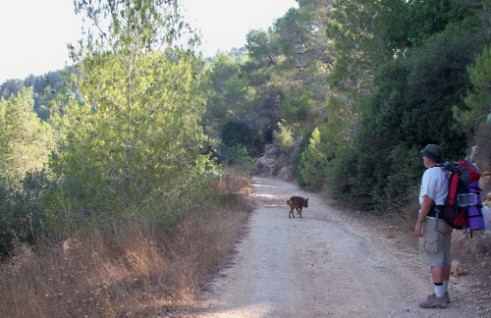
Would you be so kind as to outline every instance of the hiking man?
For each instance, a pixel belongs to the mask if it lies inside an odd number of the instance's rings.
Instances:
[[[420,250],[422,257],[423,264],[430,267],[434,288],[434,293],[428,296],[426,300],[418,305],[423,308],[445,308],[450,301],[448,291],[451,263],[451,257],[450,252],[452,227],[442,220],[437,218],[437,214],[435,209],[437,205],[443,205],[447,196],[449,172],[443,167],[444,159],[443,152],[439,146],[434,144],[428,144],[420,153],[423,158],[424,166],[427,168],[422,177],[420,192],[419,197],[420,208],[414,231],[416,236],[420,238]]]

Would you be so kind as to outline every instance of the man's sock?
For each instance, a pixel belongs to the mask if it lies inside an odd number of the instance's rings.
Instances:
[[[436,297],[440,298],[443,297],[444,293],[443,281],[438,283],[434,283],[434,292],[436,296]]]

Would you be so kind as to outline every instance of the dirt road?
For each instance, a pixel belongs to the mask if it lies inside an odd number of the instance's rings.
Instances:
[[[374,228],[361,217],[344,214],[319,195],[304,192],[291,183],[269,178],[254,178],[252,198],[257,206],[251,217],[249,232],[237,246],[237,254],[232,264],[210,283],[209,290],[202,297],[201,308],[192,316],[206,318],[260,318],[366,317],[484,317],[482,312],[475,311],[475,305],[466,303],[468,284],[462,278],[452,282],[450,289],[452,302],[447,309],[420,309],[417,304],[428,294],[432,292],[428,270],[421,266],[417,250],[399,239],[397,230]],[[291,194],[309,197],[309,207],[304,209],[303,218],[289,219],[286,201]]]

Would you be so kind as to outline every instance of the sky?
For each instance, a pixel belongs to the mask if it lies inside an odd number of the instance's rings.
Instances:
[[[23,79],[31,74],[40,75],[53,71],[59,70],[66,66],[71,64],[68,54],[67,43],[74,43],[81,38],[81,17],[75,14],[72,0],[0,0],[0,84],[9,79]],[[247,33],[252,30],[261,29],[265,30],[272,25],[275,19],[281,17],[292,7],[298,7],[295,0],[181,0],[182,6],[182,13],[190,24],[201,31],[202,43],[201,49],[205,56],[212,56],[218,51],[225,52],[233,48],[238,48],[245,45]]]

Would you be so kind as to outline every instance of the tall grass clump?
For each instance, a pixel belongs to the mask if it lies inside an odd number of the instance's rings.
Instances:
[[[125,218],[112,220],[108,217],[104,222],[83,222],[77,227],[70,225],[75,231],[61,241],[50,236],[39,236],[35,245],[19,245],[14,256],[5,260],[1,265],[0,288],[2,292],[0,299],[0,317],[111,317],[130,316],[147,317],[166,311],[177,310],[178,306],[192,300],[209,273],[222,263],[232,249],[235,239],[247,216],[250,209],[243,195],[243,190],[248,188],[249,178],[236,173],[206,175],[188,176],[186,183],[172,189],[165,187],[166,191],[157,190],[139,204],[126,207]]]

